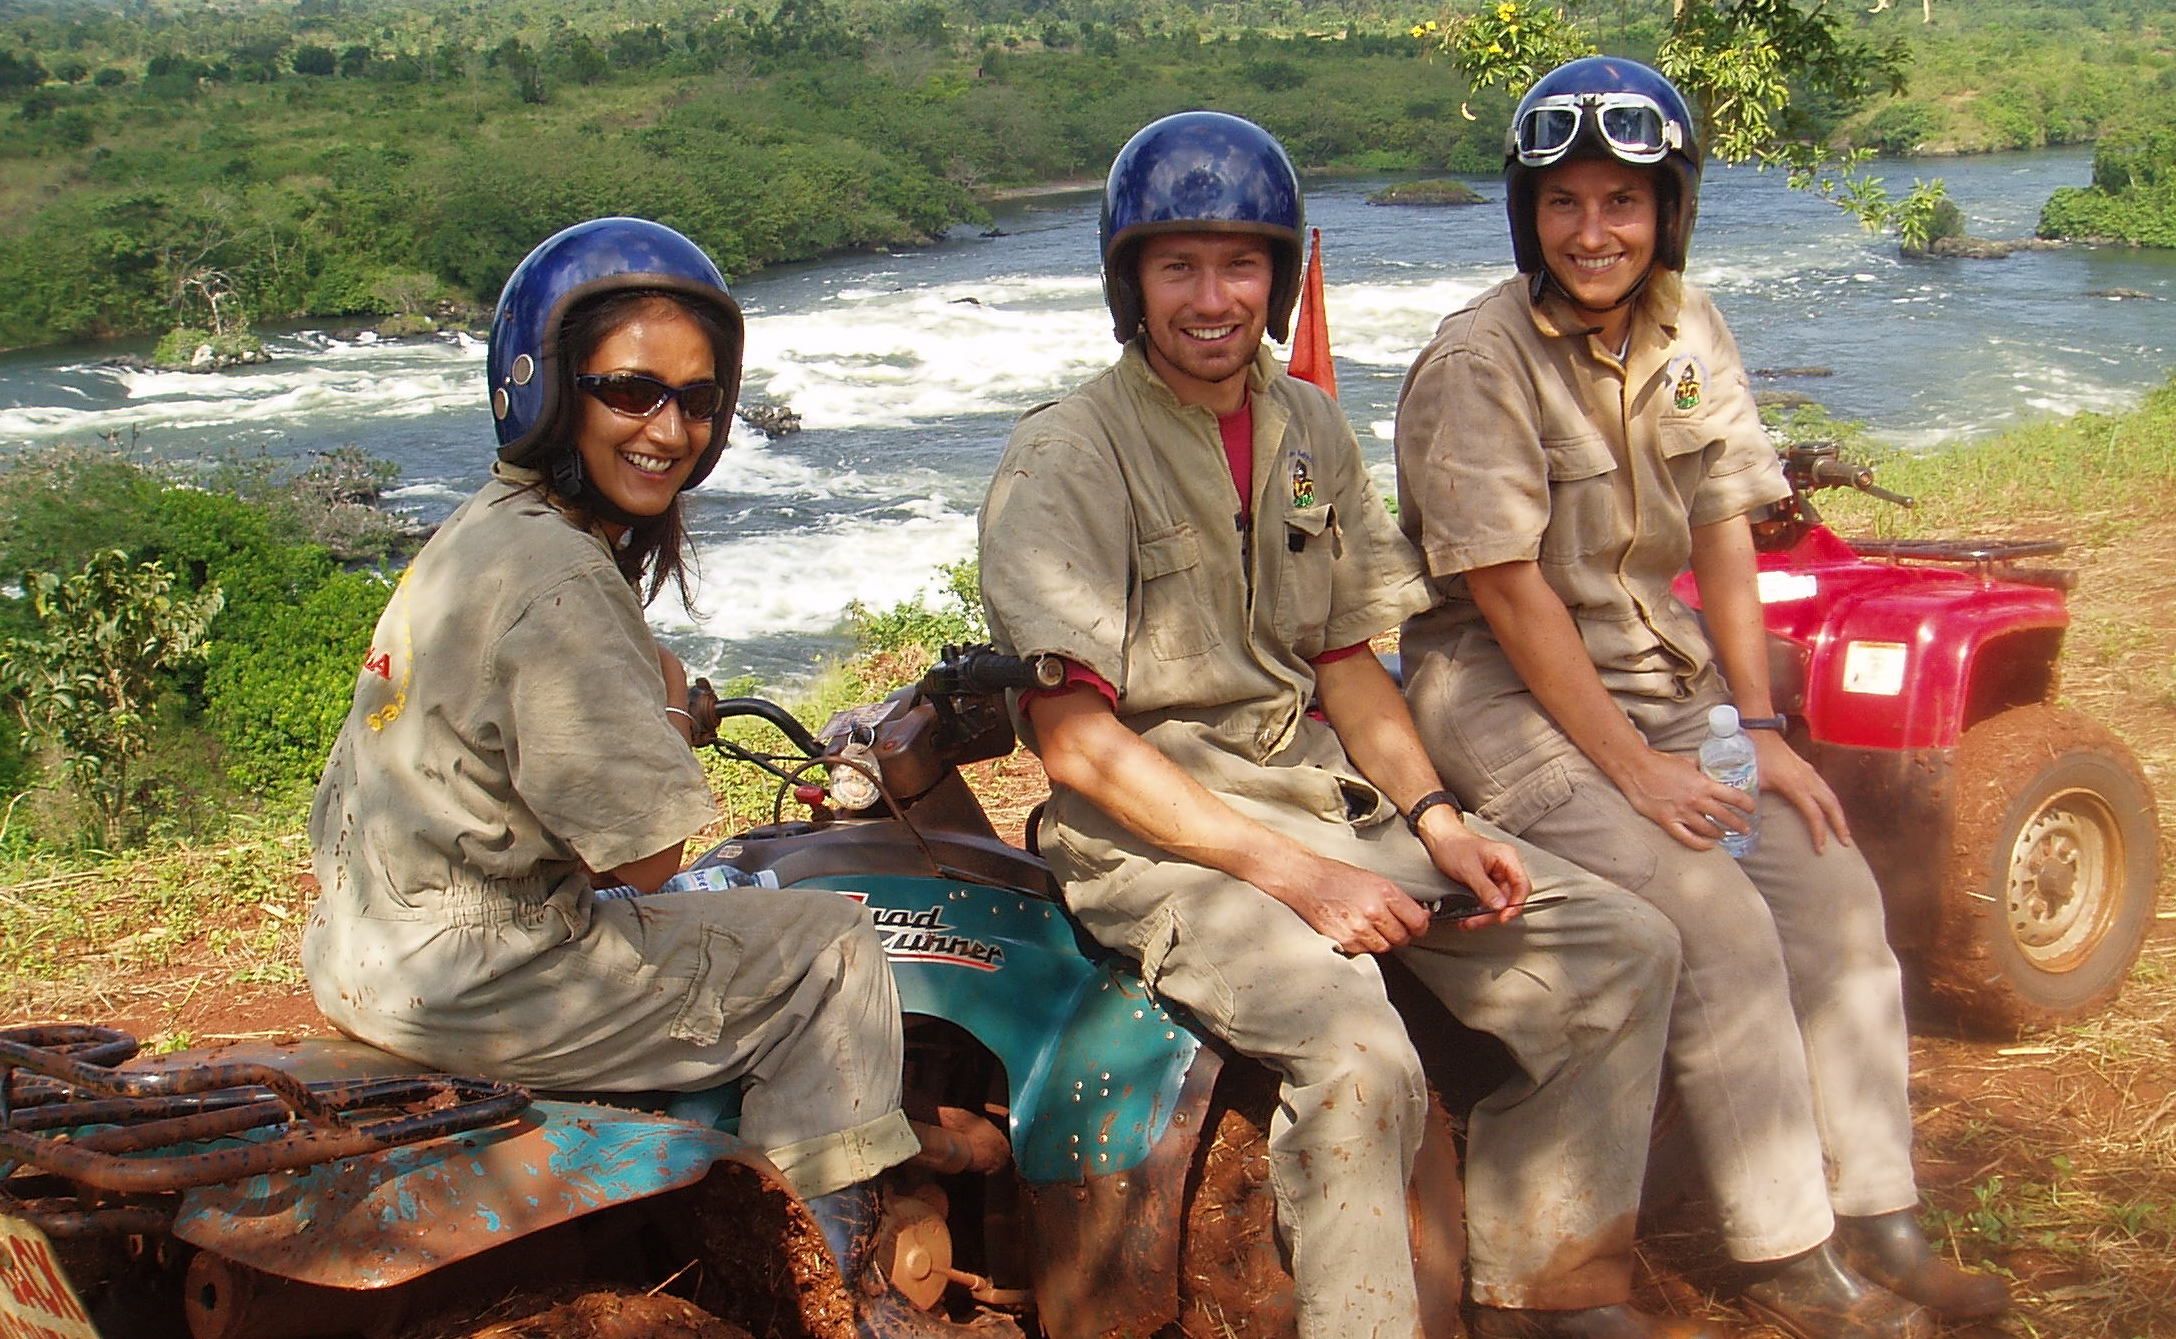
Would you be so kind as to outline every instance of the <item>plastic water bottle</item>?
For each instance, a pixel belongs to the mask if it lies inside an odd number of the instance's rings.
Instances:
[[[720,891],[733,887],[757,887],[776,889],[781,885],[776,870],[766,869],[750,872],[728,864],[719,864],[684,871],[671,877],[657,890],[657,894],[703,891]],[[606,900],[632,900],[646,895],[627,885],[616,885],[595,890],[594,897]]]
[[[1757,799],[1759,782],[1756,753],[1752,741],[1741,728],[1739,713],[1734,706],[1726,704],[1713,707],[1708,716],[1709,734],[1698,750],[1699,769],[1713,781],[1738,789]],[[1758,836],[1758,814],[1752,816],[1753,827],[1741,834],[1726,829],[1719,844],[1733,857],[1741,860],[1754,850]]]

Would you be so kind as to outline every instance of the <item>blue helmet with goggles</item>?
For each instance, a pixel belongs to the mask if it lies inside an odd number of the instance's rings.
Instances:
[[[1136,133],[1115,157],[1105,188],[1099,232],[1104,291],[1118,341],[1127,342],[1140,330],[1144,315],[1136,258],[1141,240],[1154,234],[1204,231],[1254,234],[1268,238],[1274,264],[1268,314],[1268,332],[1281,343],[1288,337],[1290,315],[1299,295],[1304,209],[1298,175],[1280,143],[1258,125],[1237,116],[1211,111],[1188,111],[1161,118]]]
[[[1538,174],[1561,162],[1584,158],[1604,158],[1655,169],[1659,212],[1655,261],[1670,270],[1683,270],[1696,213],[1702,158],[1695,122],[1685,99],[1668,79],[1646,65],[1624,58],[1597,55],[1568,62],[1543,75],[1520,101],[1506,139],[1505,168],[1508,214],[1518,270],[1539,276],[1546,271],[1535,218]]]
[[[488,339],[487,377],[500,459],[511,464],[542,468],[561,476],[570,462],[545,457],[556,454],[563,434],[554,425],[570,408],[562,400],[577,379],[573,369],[561,368],[561,336],[568,316],[584,303],[619,291],[654,291],[708,312],[726,335],[726,346],[716,350],[715,390],[679,400],[683,412],[708,406],[714,424],[710,442],[682,489],[692,487],[709,474],[726,443],[726,429],[739,386],[744,341],[742,316],[718,268],[695,242],[667,226],[639,218],[607,217],[572,225],[538,244],[510,275],[497,302]]]

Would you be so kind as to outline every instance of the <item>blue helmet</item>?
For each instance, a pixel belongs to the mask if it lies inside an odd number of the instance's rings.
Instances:
[[[1544,74],[1521,99],[1505,142],[1506,202],[1518,270],[1539,276],[1545,269],[1535,217],[1537,175],[1560,161],[1601,156],[1656,169],[1659,211],[1656,261],[1667,269],[1683,271],[1695,218],[1702,159],[1696,123],[1685,99],[1666,77],[1642,63],[1620,57],[1598,56],[1572,60]]]
[[[719,269],[695,243],[669,227],[639,218],[607,217],[572,225],[537,245],[510,275],[499,298],[488,338],[487,375],[500,459],[516,465],[549,467],[553,462],[541,460],[544,433],[557,411],[563,377],[558,366],[560,333],[566,317],[577,303],[613,292],[636,289],[657,290],[710,310],[728,334],[730,347],[719,351],[715,378],[725,392],[721,417],[729,418],[740,382],[744,341],[742,316]],[[709,474],[726,442],[726,423],[719,423],[683,489],[694,486]]]
[[[1280,343],[1288,337],[1290,315],[1299,293],[1304,225],[1303,198],[1297,174],[1281,145],[1264,129],[1240,117],[1212,111],[1188,111],[1161,118],[1134,134],[1114,159],[1105,188],[1099,233],[1104,292],[1119,342],[1135,336],[1145,316],[1134,257],[1142,238],[1157,233],[1215,231],[1257,234],[1269,238],[1274,262],[1267,329]]]

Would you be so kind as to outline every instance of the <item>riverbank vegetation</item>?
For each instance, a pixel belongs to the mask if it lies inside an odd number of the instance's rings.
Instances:
[[[259,459],[184,470],[138,463],[115,447],[18,454],[0,467],[0,569],[21,581],[22,597],[0,600],[0,692],[11,727],[0,733],[0,786],[10,798],[0,830],[0,851],[118,849],[164,838],[199,838],[225,829],[235,811],[287,813],[315,778],[352,695],[357,665],[392,586],[384,568],[414,544],[405,524],[372,505],[390,472],[349,452],[333,453],[297,470]]]
[[[191,326],[221,334],[255,320],[352,314],[420,316],[488,302],[518,256],[557,226],[605,212],[645,213],[697,236],[731,273],[844,248],[910,245],[977,217],[988,189],[1098,175],[1119,142],[1151,116],[1189,106],[1220,106],[1264,122],[1307,168],[1494,172],[1509,102],[1502,84],[1481,89],[1415,32],[1440,10],[1419,0],[1249,1],[1203,9],[1164,0],[1113,8],[1086,0],[786,0],[723,11],[684,0],[442,7],[405,0],[309,0],[236,9],[65,6],[45,0],[6,0],[0,78],[0,348]],[[1942,4],[1932,29],[1902,11],[1845,14],[1843,55],[1793,68],[1782,133],[1904,150],[2066,142],[2098,133],[2113,107],[2170,92],[2167,17],[2143,0]],[[1651,56],[1673,32],[1665,0],[1568,0],[1563,9],[1608,48]],[[1793,0],[1724,0],[1688,6],[1686,24],[1717,15],[1796,12]],[[2004,127],[1979,139],[1941,129],[1957,121]],[[1883,91],[1909,67],[1912,103]]]
[[[1903,89],[1882,93],[1842,118],[1835,133],[1839,143],[1901,157],[2079,145],[2152,113],[2176,91],[2176,14],[2157,0],[2077,0],[2067,3],[2040,3],[2035,0],[1936,0],[1931,23],[1919,22],[1919,14],[1893,11],[1887,17],[1909,17],[1888,29],[1903,45],[1911,77]]]
[[[2056,191],[2042,213],[2038,233],[2044,237],[2176,248],[2176,117],[2163,106],[2160,118],[2112,132],[2096,146],[2091,186],[2083,188],[2066,188]]]

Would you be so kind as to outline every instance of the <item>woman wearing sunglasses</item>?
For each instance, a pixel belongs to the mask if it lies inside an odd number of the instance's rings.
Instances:
[[[310,826],[321,893],[303,940],[304,966],[320,1009],[342,1031],[419,1063],[553,1090],[689,1091],[742,1081],[741,1135],[763,1149],[814,1213],[850,1281],[868,1276],[875,1175],[919,1150],[900,1108],[902,1045],[898,997],[880,943],[860,906],[843,898],[762,889],[659,893],[715,807],[690,745],[693,724],[684,669],[647,628],[642,607],[671,582],[686,601],[689,575],[681,495],[708,476],[725,444],[742,363],[743,320],[716,267],[692,241],[657,223],[611,217],[573,226],[540,244],[509,277],[493,318],[486,368],[499,448],[490,480],[440,528],[411,564],[380,621],[315,801]],[[890,1295],[859,1287],[865,1332],[948,1333]]]
[[[1770,685],[1748,514],[1788,494],[1727,326],[1706,293],[1681,279],[1697,207],[1702,158],[1690,109],[1668,79],[1635,61],[1595,56],[1553,69],[1521,101],[1506,146],[1507,205],[1518,275],[1447,319],[1407,376],[1395,427],[1402,524],[1424,554],[1439,604],[1404,628],[1408,698],[1441,776],[1483,817],[1652,901],[1679,928],[1684,958],[1667,1062],[1751,1308],[1798,1339],[1925,1339],[1937,1314],[1991,1316],[2007,1305],[2001,1282],[1954,1268],[1932,1252],[1917,1223],[1900,972],[1886,940],[1881,897],[1829,787],[1785,742]],[[1756,733],[1758,797],[1708,779],[1693,761],[1712,710],[1731,703]],[[1700,584],[1705,624],[1672,595],[1671,581],[1689,566]],[[1758,842],[1735,860],[1719,840],[1754,826]]]

